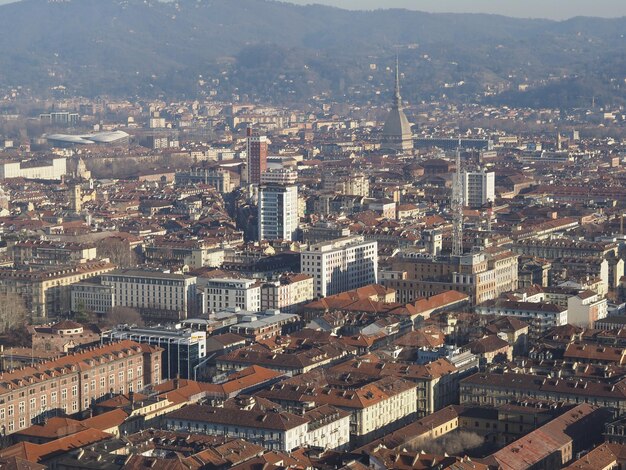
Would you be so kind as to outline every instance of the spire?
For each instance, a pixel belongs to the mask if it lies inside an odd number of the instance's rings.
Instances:
[[[394,107],[399,108],[403,107],[402,106],[402,100],[400,92],[400,84],[399,63],[399,59],[397,54],[396,56],[395,82]]]

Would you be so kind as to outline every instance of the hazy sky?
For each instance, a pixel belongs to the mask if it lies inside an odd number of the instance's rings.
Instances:
[[[320,3],[350,9],[403,8],[432,12],[457,12],[494,13],[509,16],[560,19],[570,18],[574,16],[591,16],[614,17],[626,16],[626,0],[621,0],[281,0],[299,4]],[[10,3],[17,0],[0,0],[0,4]]]
[[[626,16],[626,0],[620,0],[288,0],[294,3],[302,4],[317,3],[326,4],[349,9],[402,8],[432,12],[456,12],[495,13],[508,16],[564,19],[576,16],[591,16],[614,17]]]

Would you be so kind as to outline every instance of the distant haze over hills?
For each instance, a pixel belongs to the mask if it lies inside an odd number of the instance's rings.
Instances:
[[[0,6],[0,87],[23,85],[42,90],[63,86],[73,93],[95,95],[196,97],[213,92],[226,99],[236,95],[279,102],[302,101],[325,92],[339,100],[388,102],[387,86],[392,87],[392,76],[387,67],[393,64],[395,52],[399,50],[403,79],[403,95],[410,101],[448,97],[464,101],[482,99],[485,90],[517,89],[518,83],[532,83],[531,91],[523,94],[512,91],[487,99],[519,104],[575,106],[590,102],[593,94],[598,104],[624,101],[624,79],[626,67],[626,19],[576,18],[561,22],[507,18],[501,16],[433,14],[396,10],[357,12],[321,6],[303,6],[264,0],[180,0],[175,3],[138,0],[75,0],[59,2],[44,0],[25,0]]]
[[[613,0],[531,0],[517,1],[513,0],[505,1],[483,0],[314,0],[284,0],[297,4],[304,4],[317,3],[355,10],[389,8],[403,8],[422,11],[433,12],[473,13],[499,14],[506,16],[525,18],[546,18],[562,20],[578,16],[601,17],[614,18],[626,15],[626,3]]]

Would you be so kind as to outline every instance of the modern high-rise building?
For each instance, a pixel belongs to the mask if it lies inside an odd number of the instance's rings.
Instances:
[[[259,190],[258,205],[258,228],[259,240],[295,240],[299,222],[298,211],[298,188],[294,185],[267,184],[260,186]]]
[[[314,294],[320,298],[351,290],[377,282],[378,261],[377,241],[366,241],[363,236],[352,236],[313,245],[301,253],[301,273],[311,275],[314,279]]]
[[[267,168],[268,144],[267,136],[253,135],[252,130],[248,127],[247,134],[247,157],[248,161],[247,170],[248,184],[260,184],[261,180],[261,175]]]
[[[495,173],[486,171],[485,169],[473,172],[464,171],[462,180],[463,184],[463,200],[465,205],[474,208],[478,208],[495,201]]]

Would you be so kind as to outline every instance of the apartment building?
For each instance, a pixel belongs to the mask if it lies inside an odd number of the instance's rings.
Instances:
[[[311,403],[315,406],[328,405],[350,412],[350,425],[351,445],[361,445],[402,426],[414,419],[417,411],[417,388],[415,384],[402,378],[386,377],[351,386],[348,382],[342,386],[330,385],[315,372],[272,385],[269,389],[259,392],[258,396],[271,400],[294,411],[299,410]]]
[[[341,450],[349,445],[349,433],[350,413],[328,405],[318,407],[299,415],[277,410],[263,410],[254,406],[255,402],[253,396],[249,403],[243,403],[236,407],[231,405],[223,408],[210,407],[199,405],[191,405],[169,414],[166,418],[166,426],[171,430],[200,433],[217,436],[237,437],[272,450],[289,451],[302,446],[311,445],[325,449]]]
[[[373,356],[352,359],[332,367],[332,372],[337,373],[364,375],[372,378],[391,377],[403,379],[414,383],[417,389],[416,396],[417,401],[416,408],[417,415],[423,417],[456,402],[458,395],[458,389],[459,381],[462,376],[457,368],[448,360],[441,358],[425,364],[412,364],[384,361]]]
[[[561,326],[568,323],[568,311],[567,307],[563,307],[555,304],[542,302],[517,302],[509,300],[490,300],[476,307],[476,312],[482,314],[514,317],[526,321],[530,326],[530,331],[534,334],[541,334],[557,326]]]
[[[146,261],[162,266],[178,266],[187,265],[192,269],[196,269],[204,267],[218,267],[222,265],[224,261],[224,248],[220,243],[212,242],[208,242],[204,240],[170,240],[163,237],[157,237],[144,247],[144,254]],[[222,243],[226,244],[223,239]]]
[[[124,269],[119,269],[101,276],[101,285],[113,287],[115,305],[137,309],[145,318],[153,320],[166,320],[175,321],[187,318],[187,316],[195,313],[196,305],[196,277],[183,274],[144,270]]]
[[[303,348],[294,349],[272,350],[257,345],[236,349],[226,354],[221,355],[215,360],[217,371],[226,372],[244,369],[253,365],[258,365],[272,370],[295,375],[303,374],[312,370],[337,363],[345,359],[354,353],[353,349],[336,342],[329,344],[302,344]]]
[[[11,247],[11,251],[15,265],[32,264],[45,264],[53,265],[66,264],[69,262],[82,262],[94,260],[97,256],[97,251],[95,245],[67,242],[62,243],[45,240],[25,240],[17,243]]]
[[[294,313],[297,307],[313,299],[314,297],[314,280],[312,276],[305,274],[285,274],[275,281],[265,283],[261,287],[261,310],[279,310],[286,313]]]
[[[478,373],[460,381],[460,404],[477,404],[485,406],[496,406],[525,398],[574,404],[583,402],[611,409],[617,414],[623,414],[626,410],[626,380],[622,380],[612,385],[580,377],[562,378],[557,378],[528,374],[504,373]]]
[[[317,222],[316,224],[307,226],[302,228],[304,243],[311,244],[316,244],[322,242],[327,242],[333,240],[350,236],[350,228],[330,222]]]
[[[232,181],[232,177],[230,171],[217,165],[204,164],[199,166],[194,166],[185,171],[180,171],[175,174],[175,183],[180,186],[203,184],[214,188],[221,193],[228,193],[234,190],[237,185]]]
[[[539,303],[546,302],[567,308],[567,323],[577,326],[588,328],[594,328],[594,323],[607,317],[608,313],[608,300],[593,290],[583,290],[568,288],[551,287],[541,289],[537,292],[531,292],[529,295],[525,293],[520,296],[520,300]]]
[[[324,191],[330,191],[345,195],[351,195],[368,197],[370,194],[370,182],[366,175],[360,174],[352,174],[345,172],[330,172],[322,175],[322,186]]]
[[[49,317],[69,312],[71,308],[71,285],[92,277],[113,271],[116,267],[107,261],[93,261],[66,266],[47,267],[35,270],[23,268],[13,269],[0,269],[0,291],[19,295],[23,300],[33,322],[40,322]]]
[[[297,183],[298,177],[298,173],[296,169],[286,168],[269,168],[261,173],[261,184],[270,184],[293,185]]]
[[[159,383],[161,379],[161,349],[131,341],[122,341],[98,347],[94,347],[34,366],[4,372],[0,380],[0,429],[6,434],[11,434],[57,414],[75,414],[88,410],[92,403],[111,393],[126,393],[143,389],[146,385]]]
[[[435,256],[411,250],[402,250],[392,257],[390,268],[380,271],[380,281],[382,285],[396,290],[398,302],[410,303],[422,297],[430,297],[451,290],[459,291],[469,296],[472,304],[478,304],[498,297],[503,293],[516,290],[518,286],[518,255],[505,249],[493,247],[479,252],[467,254],[460,257],[446,256]]]
[[[92,312],[101,315],[107,314],[115,305],[115,298],[114,291],[112,286],[103,285],[98,281],[96,282],[84,281],[73,284],[70,288],[71,304],[71,312]]]
[[[298,186],[292,185],[266,184],[259,187],[258,206],[258,234],[259,240],[295,240],[297,237],[297,232],[299,223],[298,206]]]
[[[204,281],[204,299],[203,312],[208,313],[214,312],[236,307],[249,312],[256,312],[261,310],[261,287],[262,283],[253,279],[213,278]]]
[[[541,239],[537,238],[528,238],[516,242],[511,246],[511,250],[518,254],[537,257],[552,260],[562,258],[587,258],[591,257],[602,258],[606,258],[610,253],[617,254],[618,247],[617,243],[611,242],[599,242],[581,241],[564,238]]]
[[[314,292],[316,297],[324,297],[368,285],[377,283],[378,261],[378,245],[376,241],[366,241],[363,236],[352,236],[313,245],[301,253],[301,273],[312,276],[314,280]]]
[[[484,170],[471,172],[465,171],[462,176],[462,188],[464,205],[474,208],[479,208],[484,206],[495,200],[495,173],[486,171]]]
[[[241,321],[234,325],[230,326],[230,332],[249,339],[253,341],[258,341],[280,335],[288,334],[301,328],[302,324],[298,315],[286,313],[282,313],[278,310],[267,310],[259,314],[245,315],[241,317]]]

